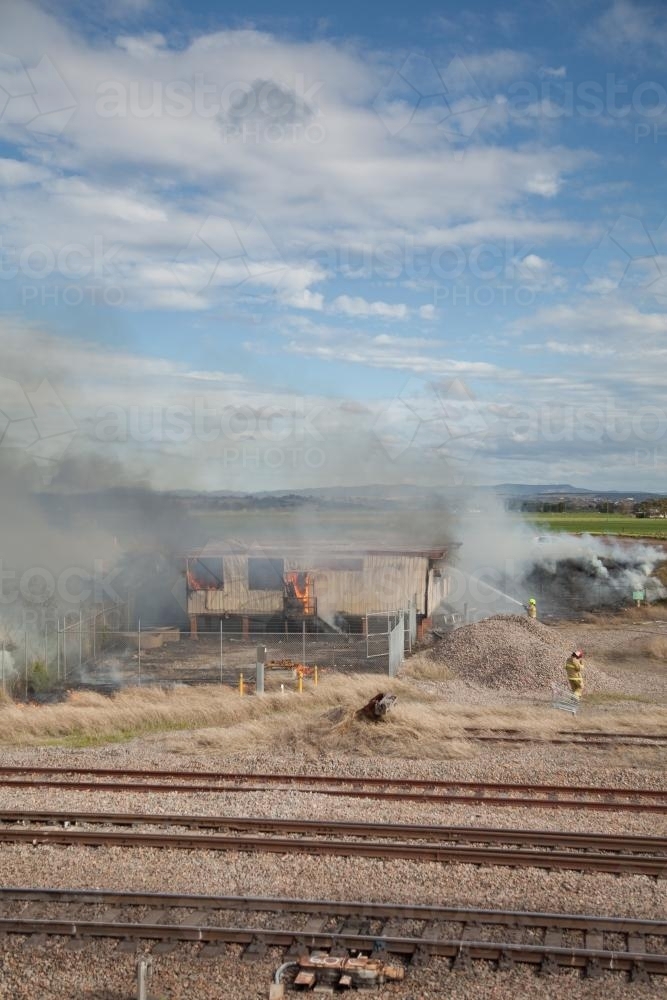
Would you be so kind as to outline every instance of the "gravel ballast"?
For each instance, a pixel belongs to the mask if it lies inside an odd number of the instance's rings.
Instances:
[[[302,855],[0,844],[0,885],[323,898],[563,912],[660,919],[667,913],[667,879],[572,872]],[[305,751],[281,741],[278,715],[274,750],[248,745],[242,752],[224,752],[215,729],[158,733],[144,738],[82,750],[53,747],[4,749],[0,761],[6,765],[50,765],[66,771],[71,766],[210,771],[307,773],[340,776],[554,784],[667,790],[666,745],[600,747],[543,743],[508,744],[464,742],[465,752],[452,759],[423,759],[417,724],[404,756],[367,755]],[[665,817],[651,813],[497,807],[475,803],[447,804],[350,799],[275,787],[253,793],[154,793],[0,787],[0,809],[174,813],[434,824],[650,835],[665,835]],[[629,732],[655,729],[662,723],[658,707],[623,702],[623,712],[612,719],[608,705],[585,701],[576,720],[548,711],[552,683],[563,686],[563,664],[572,647],[574,629],[561,631],[524,618],[508,616],[458,630],[430,652],[457,673],[454,679],[442,682],[414,681],[415,687],[430,690],[444,706],[453,700],[452,733],[458,741],[471,704],[489,708],[488,725],[507,726],[517,700],[528,731],[540,734],[542,721],[550,728],[597,728],[609,716],[612,731],[623,724]],[[527,966],[500,972],[485,963],[475,963],[473,973],[449,973],[447,962],[435,959],[426,968],[410,969],[405,982],[363,994],[378,1000],[514,1000],[521,997],[549,1000],[655,1000],[665,994],[665,976],[644,984],[613,973],[592,981],[571,970],[543,977]],[[119,953],[114,942],[101,940],[72,953],[61,938],[30,948],[22,938],[10,938],[0,945],[0,1000],[129,1000],[136,995],[136,955]],[[229,946],[223,958],[203,960],[196,945],[179,944],[171,954],[155,955],[151,994],[161,1000],[267,1000],[270,981],[284,954],[275,949],[257,964],[241,961],[239,948]],[[619,690],[619,673],[597,670],[594,655],[587,672],[587,691]],[[648,698],[663,681],[658,668],[645,678]],[[513,673],[508,684],[506,669],[511,650]],[[640,696],[644,676],[631,679]],[[470,713],[470,724],[487,726]],[[465,642],[465,656],[456,645]]]
[[[277,895],[587,913],[660,919],[667,911],[667,882],[643,877],[559,872],[327,857],[170,851],[7,845],[0,847],[1,884],[247,895]],[[372,820],[656,834],[656,817],[649,814],[498,808],[483,806],[369,802],[280,789],[244,794],[156,794],[0,789],[0,807],[118,810]],[[306,769],[311,772],[399,777],[448,777],[469,780],[557,781],[625,787],[666,787],[664,769],[640,766],[633,770],[616,766],[614,752],[605,748],[597,753],[595,764],[581,748],[527,745],[522,747],[484,747],[478,758],[444,763],[324,758]],[[2,947],[0,996],[18,1000],[34,997],[37,984],[40,1000],[131,998],[136,957],[117,954],[113,942],[98,942],[73,955],[58,940],[32,951],[17,939]],[[544,980],[529,968],[501,974],[478,962],[473,977],[448,972],[447,962],[435,960],[428,969],[410,970],[406,981],[368,994],[382,1000],[432,1000],[436,998],[482,996],[502,1000],[527,995],[537,998],[620,997],[659,997],[665,983],[628,984],[621,975],[592,982],[568,972]],[[258,964],[242,962],[238,948],[229,948],[224,959],[198,960],[191,945],[179,945],[175,953],[155,957],[154,995],[172,1000],[225,998],[231,1000],[267,997],[269,981],[282,956],[277,951]],[[231,762],[210,754],[193,756],[160,752],[149,741],[82,752],[56,749],[12,751],[12,763],[69,765],[295,772],[294,757],[247,754]],[[582,758],[576,772],[571,768],[576,757]]]
[[[453,630],[433,646],[430,657],[441,662],[461,678],[469,682],[491,688],[519,691],[532,690],[550,690],[553,685],[564,686],[564,665],[572,650],[568,645],[564,635],[539,621],[516,615],[499,615]],[[592,692],[608,690],[611,686],[603,672],[587,662],[584,671],[586,687]]]

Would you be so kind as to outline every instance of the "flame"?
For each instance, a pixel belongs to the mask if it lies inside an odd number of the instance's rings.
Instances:
[[[286,572],[284,576],[285,585],[288,596],[297,600],[302,606],[304,614],[308,614],[314,606],[313,582],[311,576],[307,573],[296,571]]]

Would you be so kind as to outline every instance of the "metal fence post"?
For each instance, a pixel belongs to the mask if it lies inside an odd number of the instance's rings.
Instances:
[[[79,614],[79,671],[81,671],[82,661],[82,613],[80,609]]]
[[[57,679],[60,680],[60,617],[58,614],[57,619]]]
[[[148,986],[152,977],[152,956],[143,956],[138,960],[137,971],[137,996],[138,1000],[149,1000],[148,990]]]
[[[2,645],[2,688],[4,694],[6,690],[5,679],[5,640],[3,634]]]
[[[67,678],[67,625],[66,620],[67,616],[66,612],[63,618],[63,678],[66,684]]]
[[[220,619],[220,683],[222,686],[223,680],[223,626],[222,619]]]
[[[138,686],[141,686],[141,619],[138,619]]]
[[[28,665],[27,642],[27,629],[24,632],[24,660],[25,682],[25,696],[27,700],[28,694]]]
[[[264,666],[266,655],[266,647],[258,644],[256,652],[256,695],[263,695],[265,690],[264,683],[265,674],[264,673]]]

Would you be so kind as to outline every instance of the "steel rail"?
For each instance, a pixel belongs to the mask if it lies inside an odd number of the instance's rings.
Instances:
[[[632,853],[667,853],[667,837],[624,835],[596,833],[457,826],[313,820],[178,814],[19,810],[0,810],[0,823],[9,824],[81,825],[182,827],[193,829],[303,834],[346,837],[402,838],[407,841],[418,840],[483,844],[528,845],[545,847],[590,849]]]
[[[593,732],[560,732],[553,735],[532,735],[513,730],[498,730],[490,733],[482,729],[465,728],[459,736],[455,734],[445,738],[449,740],[463,739],[475,742],[495,742],[558,745],[613,746],[624,745],[646,747],[656,747],[667,746],[667,735],[649,734],[601,733]]]
[[[426,904],[396,904],[341,900],[327,900],[287,897],[217,896],[209,895],[106,890],[0,887],[0,904],[18,902],[125,907],[150,907],[160,910],[176,909],[235,910],[258,912],[282,912],[345,917],[360,916],[370,920],[415,920],[428,922],[502,925],[510,927],[553,928],[590,932],[659,936],[667,937],[667,920],[660,920],[566,913],[438,906]]]
[[[500,728],[502,727],[465,726],[463,732],[474,734],[490,734],[523,736],[550,741],[552,737],[587,738],[611,740],[651,740],[663,742],[667,740],[667,732],[663,733],[612,732],[601,730],[556,730],[551,734],[531,734],[519,728],[511,727]]]
[[[89,846],[254,852],[365,857],[380,860],[398,860],[555,869],[604,872],[615,874],[639,874],[659,878],[667,876],[667,858],[663,856],[626,854],[528,850],[517,848],[476,847],[455,845],[394,843],[384,841],[320,840],[267,836],[259,837],[237,835],[231,836],[173,833],[124,832],[62,829],[17,829],[0,828],[0,843],[30,843],[34,845]]]
[[[298,791],[336,797],[418,802],[442,805],[447,804],[464,804],[535,808],[562,808],[582,810],[667,813],[667,792],[648,793],[665,797],[665,801],[656,802],[616,800],[610,794],[601,800],[581,798],[568,799],[560,798],[554,793],[545,798],[503,795],[490,795],[487,790],[497,786],[480,784],[477,792],[459,794],[440,792],[430,794],[426,791],[412,792],[373,788],[367,789],[301,785],[297,781]],[[43,788],[65,790],[102,792],[171,793],[241,793],[274,791],[281,788],[278,784],[175,784],[140,782],[63,781],[48,779],[0,779],[0,786],[20,788]],[[528,792],[548,786],[518,786]],[[295,782],[283,786],[284,790],[293,790]],[[635,793],[619,790],[622,795],[631,796]],[[647,790],[639,790],[638,795],[643,796]],[[404,787],[410,787],[410,782],[406,781]],[[602,794],[606,790],[594,790]]]
[[[485,789],[512,791],[610,795],[638,798],[661,798],[667,801],[667,789],[630,789],[609,787],[544,784],[531,784],[484,782],[450,779],[410,779],[348,776],[340,775],[265,773],[140,769],[124,768],[96,768],[72,766],[21,766],[0,766],[0,775],[37,774],[61,775],[66,774],[126,778],[131,777],[166,780],[201,779],[230,782],[259,781],[267,783],[294,784],[344,784],[354,786],[386,787],[437,788],[445,790],[454,788]]]
[[[348,951],[371,952],[379,948],[384,952],[411,957],[420,952],[428,956],[475,959],[499,961],[505,958],[517,962],[541,965],[549,957],[557,964],[571,968],[585,968],[593,962],[610,971],[632,971],[639,964],[647,974],[662,975],[667,974],[667,955],[647,952],[622,952],[591,948],[566,947],[543,944],[521,944],[457,938],[420,938],[337,932],[301,931],[297,929],[267,929],[263,927],[209,927],[86,921],[69,921],[0,918],[0,934],[43,935],[71,938],[101,937],[118,939],[155,940],[207,943],[221,942],[248,946],[260,941],[265,947],[289,947],[301,939],[308,942],[308,947],[326,949],[342,948]]]

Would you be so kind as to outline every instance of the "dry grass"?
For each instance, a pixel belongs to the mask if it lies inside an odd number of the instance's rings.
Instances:
[[[618,640],[612,648],[600,649],[599,654],[605,660],[611,663],[620,661],[624,662],[631,661],[638,663],[643,660],[654,661],[665,661],[667,657],[667,636],[655,635],[645,635],[629,632],[623,641]]]
[[[599,614],[592,617],[596,624],[602,624],[606,622],[611,625],[617,625],[624,622],[631,623],[667,619],[667,604],[663,601],[658,601],[649,605],[643,605],[639,607],[633,606],[612,614],[602,615]]]
[[[304,725],[307,721],[332,709],[342,709],[352,713],[383,687],[384,678],[364,675],[358,677],[330,677],[321,682],[316,689],[307,683],[302,694],[272,692],[262,698],[249,696],[241,698],[235,689],[215,686],[162,689],[153,687],[126,688],[111,698],[91,692],[72,692],[66,702],[52,705],[27,705],[10,702],[0,705],[0,742],[6,745],[64,742],[75,747],[129,739],[135,736],[168,731],[217,727],[231,731],[238,727],[257,725],[277,733],[290,721]],[[405,709],[413,702],[424,708],[434,699],[402,681],[393,681],[390,686]]]
[[[432,656],[425,652],[416,654],[406,661],[400,675],[406,677],[410,677],[420,680],[442,681],[451,679],[451,672],[444,663],[434,660]]]
[[[597,710],[592,702],[575,720],[553,711],[548,704],[473,706],[458,704],[424,689],[424,681],[394,680],[371,675],[331,676],[323,680],[315,690],[309,683],[302,694],[271,692],[264,697],[240,697],[234,689],[214,686],[164,689],[154,688],[126,688],[111,699],[91,692],[74,692],[65,703],[40,706],[0,703],[0,742],[5,745],[57,745],[85,747],[143,737],[169,751],[232,754],[290,749],[303,760],[334,753],[439,760],[474,756],[480,747],[466,738],[466,727],[488,730],[514,728],[529,735],[546,735],[558,729],[583,729],[618,732],[649,731],[667,733],[667,708],[648,707],[640,713],[622,708]],[[355,719],[355,711],[380,690],[391,690],[399,700],[385,721],[377,723]]]
[[[300,761],[314,760],[322,755],[350,754],[358,758],[379,756],[406,759],[433,760],[458,759],[473,756],[476,751],[473,745],[462,739],[442,739],[448,729],[445,709],[437,706],[405,703],[397,705],[385,720],[374,722],[356,718],[353,708],[342,706],[324,711],[312,704],[307,711],[293,704],[271,724],[265,719],[252,719],[230,727],[199,731],[187,739],[171,736],[161,739],[165,750],[188,753],[198,750],[221,753],[227,757],[252,751],[259,753],[288,749]]]
[[[655,636],[645,644],[645,655],[653,659],[663,660],[667,659],[667,637]]]

